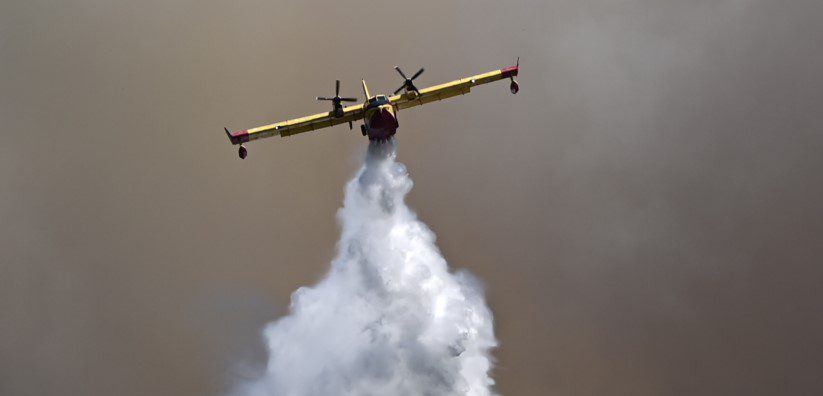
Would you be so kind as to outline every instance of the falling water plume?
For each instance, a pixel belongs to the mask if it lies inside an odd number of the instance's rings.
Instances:
[[[290,395],[491,395],[494,382],[488,374],[492,366],[490,351],[496,344],[491,313],[485,303],[482,288],[474,278],[464,271],[451,272],[435,243],[435,235],[403,201],[413,184],[404,166],[396,161],[396,140],[386,143],[370,142],[363,166],[347,184],[343,208],[337,214],[342,231],[337,254],[328,273],[316,286],[299,288],[292,295],[289,314],[268,325],[263,333],[270,353],[266,370],[260,378],[237,387],[235,394],[244,396]]]

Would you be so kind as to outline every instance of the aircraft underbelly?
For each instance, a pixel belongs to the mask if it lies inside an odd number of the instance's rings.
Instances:
[[[368,120],[368,134],[370,140],[384,140],[389,138],[395,134],[399,125],[394,113],[394,109],[390,106],[381,106],[381,107],[372,111]]]

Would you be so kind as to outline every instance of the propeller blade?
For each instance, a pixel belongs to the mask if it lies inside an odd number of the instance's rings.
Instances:
[[[398,72],[404,79],[408,79],[407,78],[406,76],[398,66],[396,66],[394,67],[397,72],[398,70]]]
[[[320,97],[316,97],[316,100],[320,101],[324,101],[333,100],[333,98]]]
[[[336,80],[336,96],[339,96],[340,86],[340,80]]]
[[[400,87],[396,90],[394,92],[395,95],[399,93],[399,92],[405,88],[405,83],[404,85]]]
[[[339,100],[343,101],[348,102],[356,102],[359,100],[356,98],[342,98]]]
[[[412,80],[416,79],[419,76],[424,72],[424,68],[421,68],[416,74],[415,73],[411,79]]]

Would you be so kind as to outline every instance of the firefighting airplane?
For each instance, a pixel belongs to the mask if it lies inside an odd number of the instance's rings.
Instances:
[[[248,153],[243,143],[276,135],[283,137],[346,123],[353,129],[353,123],[363,119],[365,124],[360,125],[362,134],[375,141],[386,141],[394,135],[399,125],[397,118],[397,111],[452,97],[469,93],[472,87],[507,78],[511,79],[510,90],[513,95],[519,91],[519,85],[514,78],[519,73],[519,57],[516,64],[517,65],[422,89],[417,88],[413,81],[423,73],[423,67],[409,79],[398,66],[394,67],[404,80],[403,85],[394,91],[394,96],[379,95],[371,96],[364,79],[361,85],[366,98],[365,103],[344,107],[341,102],[356,102],[357,98],[340,97],[340,80],[336,81],[336,96],[331,98],[317,97],[318,101],[332,101],[332,111],[240,131],[232,132],[224,128],[227,135],[233,145],[240,145],[238,153],[241,159],[245,159]],[[401,94],[397,94],[402,90],[406,91]]]

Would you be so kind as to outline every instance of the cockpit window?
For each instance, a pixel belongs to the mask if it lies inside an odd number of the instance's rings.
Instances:
[[[377,95],[369,100],[369,105],[372,106],[378,106],[388,104],[389,102],[386,96],[382,95]]]

